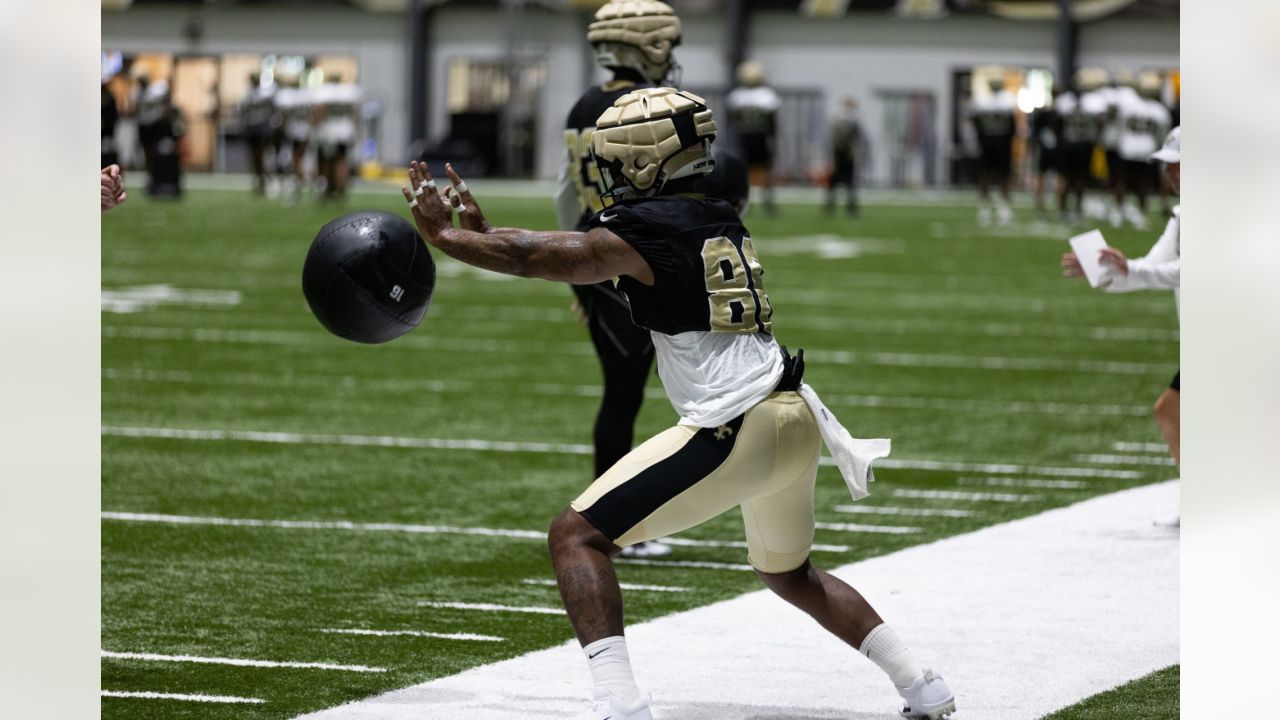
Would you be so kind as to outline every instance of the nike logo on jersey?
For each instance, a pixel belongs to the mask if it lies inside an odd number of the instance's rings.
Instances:
[[[601,213],[600,217],[599,215],[600,222],[605,223],[617,218],[617,214],[610,215],[604,214],[606,213]]]

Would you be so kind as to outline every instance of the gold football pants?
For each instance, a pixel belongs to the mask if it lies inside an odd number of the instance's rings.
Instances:
[[[678,425],[658,434],[625,455],[570,505],[619,547],[674,534],[707,521],[736,506],[742,509],[750,563],[762,572],[777,573],[796,569],[807,559],[814,537],[813,491],[819,459],[821,437],[814,416],[796,392],[775,392],[739,417],[715,429]]]

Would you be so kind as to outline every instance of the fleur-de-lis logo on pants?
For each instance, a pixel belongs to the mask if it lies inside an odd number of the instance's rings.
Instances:
[[[722,440],[733,434],[734,430],[727,425],[721,425],[715,432],[715,436],[717,440]]]

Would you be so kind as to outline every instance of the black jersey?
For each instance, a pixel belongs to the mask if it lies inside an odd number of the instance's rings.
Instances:
[[[751,240],[732,205],[719,199],[698,200],[677,195],[623,200],[590,218],[589,227],[605,227],[635,248],[651,267],[656,282],[649,287],[630,277],[620,277],[618,287],[630,301],[632,318],[636,325],[668,335],[691,331],[742,333],[771,333],[772,308],[763,286],[764,271]]]
[[[570,174],[573,179],[579,200],[580,215],[577,230],[585,230],[588,219],[603,208],[599,190],[599,175],[591,154],[591,138],[598,118],[620,97],[634,90],[649,87],[653,85],[629,80],[614,80],[603,85],[590,88],[577,102],[571,110],[566,121],[565,139],[570,161]]]

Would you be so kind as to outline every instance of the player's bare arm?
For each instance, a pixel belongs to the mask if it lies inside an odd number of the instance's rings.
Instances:
[[[542,232],[519,228],[494,228],[485,220],[467,184],[450,168],[446,168],[453,186],[445,198],[440,195],[425,163],[411,162],[409,169],[410,186],[401,189],[410,206],[414,221],[426,242],[452,257],[468,264],[506,274],[580,284],[592,284],[623,275],[631,276],[646,284],[653,284],[653,274],[646,261],[620,237],[600,227],[587,232]],[[455,228],[451,217],[457,209],[463,217],[463,227]]]

